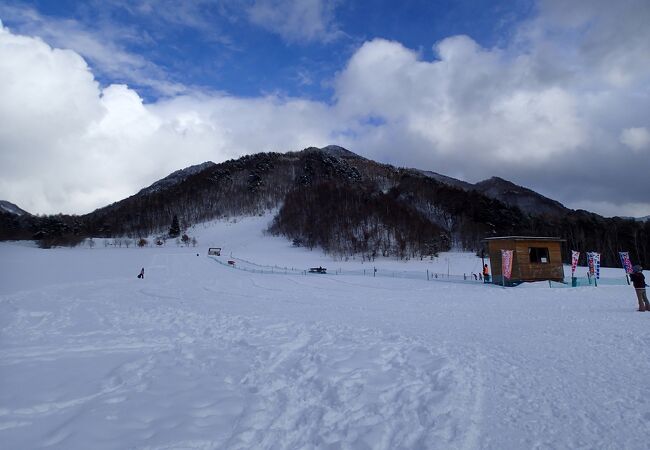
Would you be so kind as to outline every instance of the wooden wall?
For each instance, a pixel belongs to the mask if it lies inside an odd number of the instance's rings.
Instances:
[[[511,281],[535,281],[546,280],[563,281],[564,275],[561,254],[561,241],[533,240],[490,240],[488,244],[491,268],[491,273],[495,282],[500,282],[502,270],[501,263],[501,250],[513,250],[513,268]],[[535,247],[548,248],[549,252],[549,263],[531,263],[528,251],[529,247]]]

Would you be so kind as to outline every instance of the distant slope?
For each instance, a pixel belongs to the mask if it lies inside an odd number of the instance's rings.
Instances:
[[[201,172],[206,169],[216,166],[216,164],[210,161],[201,164],[190,166],[184,169],[178,170],[138,192],[138,194],[148,194],[167,189],[182,182],[192,175]]]
[[[12,203],[4,200],[0,200],[0,212],[8,213],[13,215],[20,216],[30,216],[31,214]]]
[[[541,214],[562,215],[567,213],[569,209],[565,207],[558,201],[550,199],[534,191],[498,177],[493,177],[475,184],[474,189],[492,198],[497,199],[509,205],[518,207],[524,212],[537,215]]]
[[[570,211],[559,202],[546,197],[530,189],[515,184],[511,182],[498,177],[493,177],[474,184],[470,183],[430,171],[426,171],[422,170],[421,173],[442,183],[465,190],[474,190],[494,199],[498,200],[510,206],[514,206],[519,208],[524,212],[528,214],[538,215],[542,214],[549,215],[563,215]]]
[[[451,177],[434,172],[430,171],[421,170],[420,172],[426,176],[434,179],[445,184],[467,190],[473,189],[474,185],[470,183]]]

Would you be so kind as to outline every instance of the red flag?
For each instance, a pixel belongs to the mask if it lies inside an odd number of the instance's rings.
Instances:
[[[578,263],[580,252],[573,250],[572,251],[572,260],[571,265],[572,277],[574,274]]]
[[[504,278],[510,279],[512,274],[513,250],[501,250],[502,256],[502,274]]]

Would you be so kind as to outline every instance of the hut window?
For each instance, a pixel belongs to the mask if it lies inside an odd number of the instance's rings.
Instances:
[[[550,259],[549,258],[549,252],[548,248],[534,247],[529,247],[529,255],[531,263],[549,263]]]

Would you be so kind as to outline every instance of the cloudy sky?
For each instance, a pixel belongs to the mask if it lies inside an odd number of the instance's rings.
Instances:
[[[152,0],[26,1],[0,0],[0,199],[8,200],[33,213],[85,213],[130,195],[175,170],[209,160],[217,162],[261,151],[286,151],[334,143],[381,162],[430,170],[472,182],[498,175],[574,207],[609,215],[641,216],[650,214],[650,8],[649,0],[514,0],[510,1],[448,0],[417,0],[402,2],[383,0]]]

